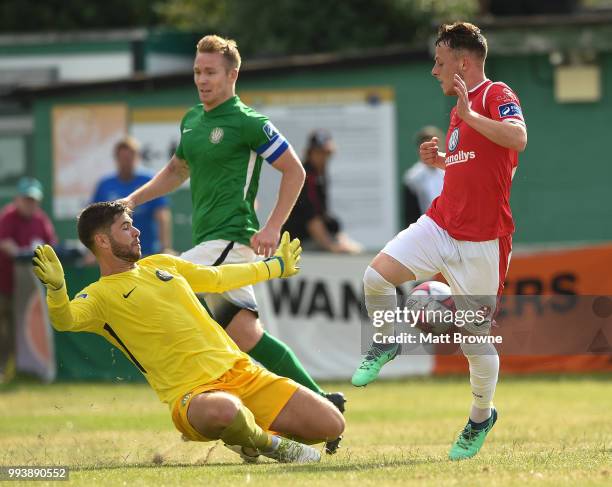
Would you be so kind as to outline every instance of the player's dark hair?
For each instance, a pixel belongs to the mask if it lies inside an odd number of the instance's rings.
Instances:
[[[322,129],[316,129],[309,134],[305,151],[304,162],[307,163],[311,162],[311,158],[312,152],[316,149],[320,149],[324,148],[329,142],[333,142],[333,138],[331,134],[328,130]]]
[[[476,55],[483,60],[486,58],[488,48],[486,39],[482,34],[479,28],[473,24],[466,22],[456,22],[452,24],[443,24],[439,27],[438,36],[435,42],[436,46],[443,44],[447,45],[451,50],[466,50]]]
[[[118,215],[125,213],[131,215],[132,211],[123,203],[116,201],[107,201],[94,203],[88,206],[81,212],[77,218],[77,228],[79,240],[90,250],[93,252],[94,248],[94,238],[95,234],[103,231],[108,231]]]
[[[415,142],[418,148],[423,142],[430,141],[434,136],[441,140],[445,136],[440,129],[434,126],[425,126],[419,130],[415,136]]]

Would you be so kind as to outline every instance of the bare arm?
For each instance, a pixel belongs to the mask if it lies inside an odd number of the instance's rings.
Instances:
[[[154,213],[154,217],[158,225],[158,236],[161,246],[162,252],[167,253],[173,253],[172,248],[172,215],[170,209],[166,206],[157,208]]]
[[[321,217],[316,216],[307,223],[306,227],[311,238],[324,250],[335,253],[359,253],[362,247],[354,242],[344,234],[340,233],[334,237],[330,234]]]
[[[132,208],[151,200],[169,193],[175,190],[185,181],[189,178],[190,171],[187,162],[174,155],[167,165],[161,170],[148,182],[129,195],[123,200]]]
[[[469,107],[468,92],[464,81],[457,75],[455,75],[455,90],[458,96],[457,107],[457,114],[462,119],[472,128],[493,142],[503,147],[521,152],[524,152],[527,142],[527,134],[526,127],[521,123],[509,120],[505,121],[499,121],[490,119],[475,112]]]
[[[6,239],[0,240],[0,250],[6,254],[10,257],[15,257],[19,252],[19,248],[17,244],[12,239],[8,238]]]
[[[527,134],[526,127],[522,124],[509,121],[497,121],[483,116],[473,111],[464,121],[478,132],[496,144],[506,148],[522,152],[525,150],[527,142]]]
[[[305,171],[298,157],[294,151],[290,146],[271,166],[282,173],[282,177],[279,189],[277,201],[267,220],[265,226],[251,238],[251,246],[256,253],[267,257],[273,254],[278,244],[280,236],[280,231],[290,214],[292,209],[296,202],[305,180]]]
[[[316,242],[318,246],[325,250],[332,252],[335,252],[337,246],[328,231],[321,217],[316,216],[306,223],[306,228],[311,238]]]

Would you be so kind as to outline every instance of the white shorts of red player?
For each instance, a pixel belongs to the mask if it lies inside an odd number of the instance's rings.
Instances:
[[[440,272],[444,276],[450,287],[457,310],[469,310],[485,312],[487,319],[478,323],[468,323],[463,328],[470,333],[481,335],[489,333],[491,325],[497,306],[497,297],[501,294],[511,255],[511,236],[485,241],[476,242],[456,240],[425,214],[413,224],[398,234],[381,251],[390,256],[412,271],[417,280],[429,280]]]

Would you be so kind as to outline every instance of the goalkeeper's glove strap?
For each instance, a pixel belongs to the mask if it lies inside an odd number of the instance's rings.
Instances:
[[[269,278],[271,278],[271,274],[270,269],[268,262],[273,261],[271,260],[276,260],[279,262],[280,268],[280,277],[282,277],[284,273],[284,262],[282,258],[278,256],[274,256],[264,260],[264,264],[265,263],[268,270],[269,276]]]

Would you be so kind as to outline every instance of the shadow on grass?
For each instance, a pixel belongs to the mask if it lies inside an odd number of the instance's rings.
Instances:
[[[71,473],[78,472],[114,470],[148,468],[146,469],[170,469],[190,467],[198,467],[217,470],[233,470],[240,467],[252,475],[267,475],[274,474],[283,475],[289,472],[310,472],[314,473],[327,472],[344,472],[403,467],[446,462],[445,458],[428,457],[424,458],[401,458],[388,460],[383,457],[377,460],[373,459],[365,460],[357,459],[352,463],[350,457],[340,462],[326,463],[324,459],[321,463],[311,464],[281,464],[274,462],[264,462],[256,464],[246,464],[241,462],[225,463],[172,463],[157,465],[147,462],[124,464],[94,465],[86,465],[75,467],[70,467]]]

